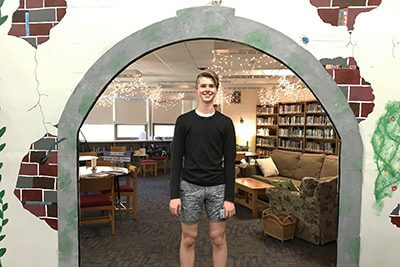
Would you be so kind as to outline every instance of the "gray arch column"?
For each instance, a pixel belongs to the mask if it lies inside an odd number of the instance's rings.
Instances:
[[[337,262],[338,266],[358,266],[359,260],[360,238],[360,224],[363,146],[357,122],[345,98],[336,84],[315,57],[292,40],[281,33],[262,24],[244,18],[236,17],[232,8],[207,6],[190,8],[178,11],[177,16],[151,25],[125,38],[100,57],[98,61],[91,67],[77,86],[67,102],[59,122],[59,138],[66,137],[66,141],[59,144],[58,159],[58,200],[58,208],[59,266],[79,266],[78,218],[77,165],[78,154],[77,150],[78,130],[97,99],[111,80],[128,65],[145,54],[163,46],[190,39],[211,38],[234,41],[249,45],[280,60],[302,79],[318,98],[330,116],[341,138],[342,143],[340,167],[340,190],[339,225]]]

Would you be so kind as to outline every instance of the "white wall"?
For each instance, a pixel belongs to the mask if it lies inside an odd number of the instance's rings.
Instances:
[[[7,143],[6,149],[0,154],[4,167],[0,170],[3,177],[0,186],[7,191],[4,200],[10,204],[6,214],[10,221],[1,231],[8,237],[1,241],[1,246],[7,248],[7,252],[2,259],[3,266],[57,266],[57,233],[40,220],[26,211],[12,193],[16,184],[20,162],[32,143],[40,138],[48,131],[57,135],[57,129],[49,124],[57,124],[68,98],[85,73],[104,52],[126,36],[156,22],[175,16],[177,10],[189,7],[209,4],[209,0],[130,1],[126,0],[68,0],[67,13],[61,23],[51,30],[50,40],[36,50],[23,40],[7,35],[10,28],[12,15],[19,5],[19,0],[6,0],[1,10],[3,16],[8,14],[9,18],[0,28],[0,87],[1,91],[0,104],[0,127],[7,126],[7,131],[0,141]],[[361,15],[357,19],[352,37],[356,47],[347,46],[349,35],[345,27],[336,27],[323,23],[309,0],[250,1],[226,0],[222,4],[236,9],[236,15],[260,22],[285,34],[303,46],[317,58],[327,58],[355,56],[363,77],[373,85],[375,97],[375,110],[359,127],[364,141],[364,180],[362,196],[361,247],[361,266],[398,266],[397,254],[400,231],[389,222],[388,214],[398,201],[400,194],[398,189],[391,199],[386,200],[384,209],[378,216],[373,206],[374,201],[373,188],[377,173],[370,141],[377,120],[384,111],[384,106],[388,100],[399,100],[398,88],[400,87],[400,52],[398,46],[393,48],[393,42],[400,42],[400,33],[396,25],[400,25],[400,2],[395,0],[384,0],[378,9]],[[301,44],[300,38],[306,34],[311,41],[308,45]],[[40,95],[40,106],[29,111],[39,100]],[[233,120],[237,123],[238,117],[232,113]],[[246,108],[243,113],[249,112]]]

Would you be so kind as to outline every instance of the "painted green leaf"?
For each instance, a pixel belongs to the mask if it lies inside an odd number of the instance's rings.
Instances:
[[[0,25],[1,25],[7,20],[8,16],[6,15],[7,16],[0,17]]]
[[[5,235],[0,235],[0,241],[2,241],[5,237]]]
[[[6,248],[0,248],[0,257],[2,257],[6,252]]]
[[[4,163],[0,162],[0,170],[2,168],[3,164]]]
[[[1,190],[0,193],[0,198],[3,198],[5,194],[5,190]]]
[[[5,148],[6,144],[7,143],[4,143],[0,145],[0,152]]]
[[[3,214],[4,214],[2,210],[0,210],[0,219],[3,219]]]
[[[0,6],[1,8],[4,2],[4,0],[0,0]]]
[[[1,138],[4,134],[6,130],[6,127],[2,127],[0,130],[0,136]]]
[[[4,226],[8,223],[9,219],[8,220],[7,218],[3,220],[2,225],[3,226]]]
[[[7,210],[8,208],[8,203],[4,203],[6,204],[3,204],[2,208],[3,212]]]
[[[2,175],[0,173],[0,183],[2,179]]]

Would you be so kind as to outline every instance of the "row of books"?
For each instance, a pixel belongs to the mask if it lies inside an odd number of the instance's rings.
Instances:
[[[335,133],[334,129],[306,129],[306,136],[309,137],[320,138],[331,139],[335,139]]]
[[[304,117],[300,116],[279,116],[278,121],[279,124],[289,124],[293,125],[304,124]]]
[[[258,117],[257,120],[257,124],[260,125],[276,125],[276,118],[274,117]]]

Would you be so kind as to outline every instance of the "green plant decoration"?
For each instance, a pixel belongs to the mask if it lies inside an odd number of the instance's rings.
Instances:
[[[375,207],[378,213],[382,211],[384,202],[382,201],[387,197],[391,197],[393,193],[397,188],[400,182],[400,101],[389,101],[386,106],[386,113],[382,115],[378,121],[377,126],[372,137],[371,142],[374,152],[374,158],[378,171],[378,175],[375,181],[375,187],[374,191],[376,203],[375,202]]]
[[[4,0],[0,0],[0,26],[7,20],[8,16],[6,15],[7,16],[2,16],[1,13],[1,8],[4,2]]]
[[[8,223],[8,218],[5,218],[4,214],[5,212],[8,208],[8,203],[3,202],[3,199],[5,195],[5,191],[3,188],[0,192],[0,243],[6,236],[6,235],[1,233],[4,226]],[[1,258],[6,252],[6,248],[0,247],[0,266],[2,266],[1,259]],[[5,134],[6,128],[7,127],[2,127],[0,130],[0,139]],[[3,151],[6,145],[5,143],[0,144],[0,153]],[[0,171],[3,166],[3,162],[0,162]],[[2,179],[2,177],[1,172],[0,174],[0,183]],[[0,0],[0,7],[2,3],[2,0]]]

